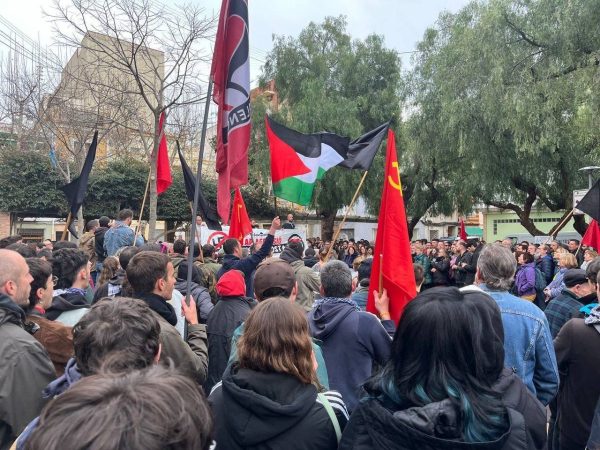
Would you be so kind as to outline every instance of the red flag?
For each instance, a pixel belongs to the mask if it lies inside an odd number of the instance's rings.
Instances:
[[[248,148],[250,141],[250,81],[248,27],[248,0],[222,0],[220,15],[211,70],[211,76],[214,82],[213,99],[218,106],[217,127],[216,170],[218,174],[217,199],[217,210],[224,222],[228,220],[232,190],[248,183]]]
[[[234,198],[233,209],[232,207],[229,233],[229,237],[238,239],[242,243],[244,236],[252,232],[252,225],[248,215],[247,210],[240,191],[239,188],[236,188]]]
[[[159,132],[160,140],[157,157],[156,177],[157,191],[159,195],[166,191],[172,183],[172,179],[168,154],[166,137],[164,128],[165,114],[163,110],[159,119]]]
[[[464,241],[468,240],[467,239],[467,236],[464,220],[461,218],[459,222],[459,238]]]
[[[391,319],[398,323],[406,304],[416,296],[416,287],[408,233],[408,228],[398,164],[394,132],[390,129],[388,133],[385,179],[380,207],[375,249],[371,274],[367,308],[369,312],[377,313],[374,303],[373,290],[379,289],[380,271],[383,287],[387,290],[390,300],[390,311]]]
[[[597,252],[600,247],[600,226],[596,220],[592,220],[589,225],[581,241],[582,245],[593,247]]]

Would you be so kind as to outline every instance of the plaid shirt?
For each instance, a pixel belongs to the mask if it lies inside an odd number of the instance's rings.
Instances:
[[[578,299],[575,294],[565,287],[559,295],[549,302],[545,311],[549,324],[552,338],[556,338],[562,326],[572,318],[578,316],[582,304]]]

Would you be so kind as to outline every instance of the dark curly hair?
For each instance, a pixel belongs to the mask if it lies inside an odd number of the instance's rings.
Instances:
[[[90,258],[81,250],[69,248],[63,248],[54,252],[52,262],[53,275],[58,278],[55,288],[60,289],[68,288],[72,286],[76,278],[78,272],[84,268],[86,268]]]

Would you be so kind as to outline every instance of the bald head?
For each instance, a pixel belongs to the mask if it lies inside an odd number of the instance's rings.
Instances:
[[[24,306],[28,305],[28,301],[30,290],[30,284],[32,280],[26,260],[18,253],[12,250],[0,249],[0,292],[9,296],[13,301],[19,305]]]

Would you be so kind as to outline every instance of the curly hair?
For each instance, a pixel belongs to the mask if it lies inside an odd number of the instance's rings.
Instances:
[[[104,261],[102,270],[98,279],[97,284],[99,286],[107,282],[112,278],[113,278],[115,274],[119,268],[119,261],[116,257],[112,256],[107,256]]]
[[[76,278],[79,271],[87,267],[90,258],[81,250],[72,248],[63,248],[53,252],[52,267],[53,275],[58,278],[55,288],[60,289],[68,288],[72,286]]]
[[[275,297],[263,301],[250,313],[245,323],[244,332],[238,343],[239,367],[262,372],[277,372],[292,375],[304,383],[319,386],[312,358],[312,345],[305,313],[301,308],[295,305],[285,298]]]
[[[118,372],[124,372],[134,369],[145,368],[152,364],[158,352],[160,343],[160,325],[156,317],[144,301],[128,298],[111,298],[107,297],[96,303],[80,320],[73,328],[73,342],[76,362],[81,373],[86,376],[97,373],[102,369]]]

